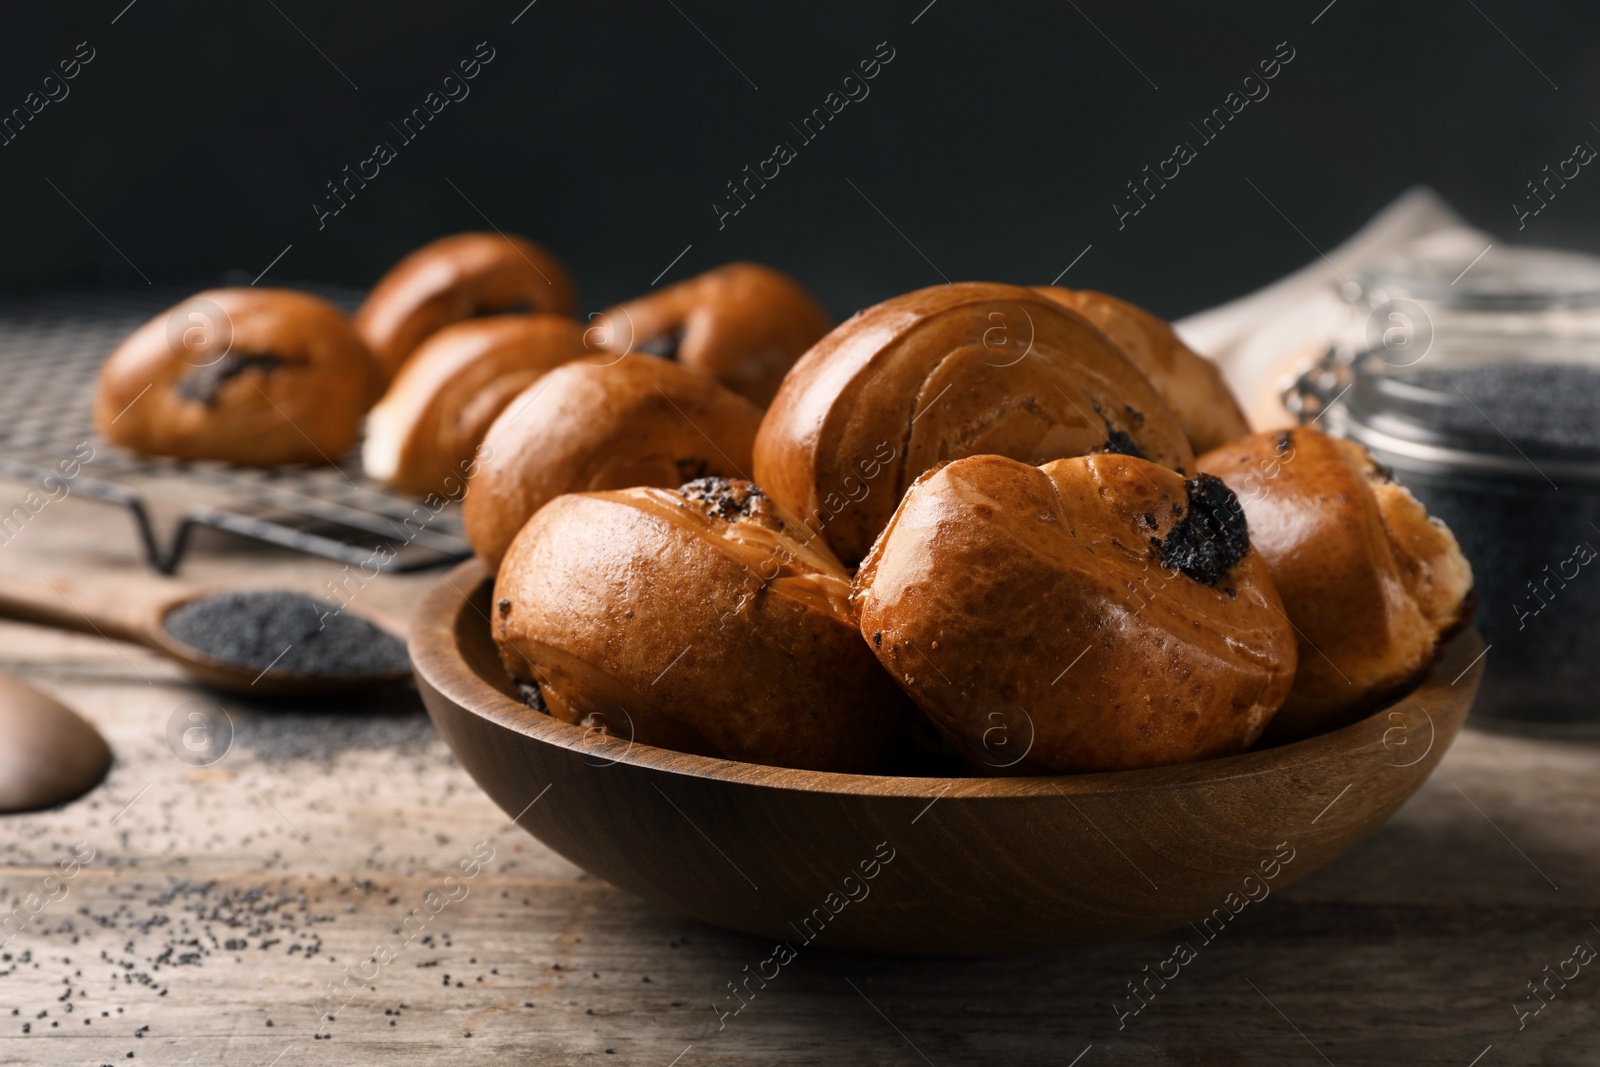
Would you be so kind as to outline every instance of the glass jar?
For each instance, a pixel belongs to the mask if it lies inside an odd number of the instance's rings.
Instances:
[[[1292,385],[1286,401],[1302,420],[1360,443],[1455,534],[1474,569],[1478,626],[1486,639],[1485,678],[1470,721],[1482,727],[1545,735],[1600,736],[1600,259],[1544,249],[1489,249],[1483,237],[1455,232],[1419,242],[1374,265],[1346,289],[1350,322],[1320,362]]]

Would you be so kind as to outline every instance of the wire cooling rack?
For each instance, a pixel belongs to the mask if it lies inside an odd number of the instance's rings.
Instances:
[[[38,488],[33,504],[69,493],[126,509],[147,562],[161,573],[174,574],[192,541],[192,531],[205,527],[339,561],[393,571],[412,571],[466,558],[471,552],[453,504],[435,514],[416,500],[390,493],[362,474],[356,450],[335,465],[258,470],[217,463],[188,463],[135,456],[97,437],[91,425],[96,372],[107,355],[139,324],[189,295],[187,290],[156,289],[144,291],[68,290],[0,296],[0,478]],[[9,540],[32,515],[24,500],[0,499],[0,541]],[[320,294],[350,308],[358,297],[348,292],[323,290]]]

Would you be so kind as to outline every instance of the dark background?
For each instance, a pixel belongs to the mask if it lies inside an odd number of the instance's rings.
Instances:
[[[570,265],[589,311],[643,290],[686,248],[662,283],[741,257],[790,270],[840,314],[943,278],[1047,282],[1092,244],[1065,282],[1114,291],[1174,317],[1251,290],[1336,244],[1411,183],[1429,182],[1476,224],[1511,239],[1524,185],[1600,130],[1600,4],[1457,0],[1401,4],[1372,0],[1200,5],[1062,2],[756,5],[694,0],[538,0],[513,23],[527,0],[465,5],[244,0],[224,6],[157,0],[101,0],[7,13],[0,43],[0,113],[10,112],[85,40],[97,55],[0,155],[0,194],[6,207],[0,286],[248,282],[292,244],[262,284],[323,283],[365,287],[407,250],[445,233],[495,224],[545,244]],[[1519,238],[1600,251],[1600,176],[1581,173]],[[1213,144],[1202,146],[1190,129],[1284,40],[1296,56]],[[885,40],[896,57],[812,144],[802,146],[790,128]],[[390,129],[484,40],[495,60],[409,145]],[[1143,166],[1165,158],[1180,139],[1200,147],[1199,157],[1120,232],[1111,203]],[[778,139],[795,143],[800,155],[721,231],[711,205],[744,165],[764,159]],[[320,231],[312,204],[342,167],[367,157],[378,139],[396,144],[399,157]]]

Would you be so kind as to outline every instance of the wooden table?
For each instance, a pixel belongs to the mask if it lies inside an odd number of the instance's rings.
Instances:
[[[1331,867],[1247,910],[1122,1029],[1112,1006],[1183,934],[1023,958],[929,962],[806,952],[739,1015],[720,1024],[712,1006],[771,946],[678,917],[586,875],[511,825],[452,760],[414,697],[278,707],[207,695],[149,653],[99,640],[0,623],[0,669],[55,693],[102,727],[118,756],[106,783],[64,809],[0,820],[5,911],[66,889],[0,949],[0,1062],[22,1064],[348,1064],[607,1063],[689,1067],[727,1063],[921,1064],[1476,1065],[1600,1063],[1600,966],[1584,966],[1536,1015],[1527,982],[1564,966],[1579,943],[1600,946],[1600,785],[1596,747],[1464,733],[1435,776],[1392,822]],[[0,575],[15,581],[53,580],[72,597],[117,599],[172,586],[138,564],[124,515],[71,497],[50,506],[0,552]],[[340,568],[216,537],[190,555],[182,583],[275,583],[317,592]],[[222,703],[236,727],[231,750],[207,768],[180,762],[166,742],[168,720],[195,699]],[[401,616],[433,576],[381,577],[360,592],[360,606]],[[476,851],[494,856],[434,915],[422,903]],[[385,965],[364,963],[418,907],[427,922]],[[329,1020],[327,991],[349,968],[371,977]],[[80,841],[94,855],[71,880],[41,885]]]

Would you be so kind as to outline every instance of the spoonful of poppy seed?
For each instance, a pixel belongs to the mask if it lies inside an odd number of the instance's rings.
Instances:
[[[146,607],[133,621],[55,596],[0,586],[0,616],[139,644],[170,657],[201,681],[217,688],[258,696],[304,695],[367,688],[408,679],[411,667],[403,639],[346,607],[285,590],[247,589],[194,594]]]
[[[255,670],[328,679],[403,675],[409,672],[409,661],[403,641],[366,619],[346,613],[338,606],[298,593],[276,590],[231,590],[183,602],[165,614],[163,621],[167,634],[217,661]]]

